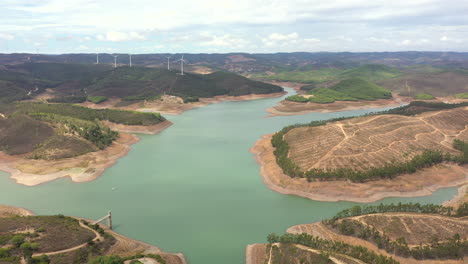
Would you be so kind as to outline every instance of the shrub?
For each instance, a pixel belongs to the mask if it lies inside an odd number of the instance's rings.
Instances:
[[[96,104],[99,104],[107,100],[108,98],[104,96],[88,96],[86,100]]]

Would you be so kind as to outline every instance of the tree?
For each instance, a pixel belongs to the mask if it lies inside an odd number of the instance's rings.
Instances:
[[[15,235],[15,237],[14,235],[10,241],[15,247],[20,247],[21,243],[22,245],[25,239],[23,235]]]

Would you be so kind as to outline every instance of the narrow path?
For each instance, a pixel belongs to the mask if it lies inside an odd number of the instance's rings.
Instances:
[[[74,247],[58,251],[42,253],[36,253],[31,256],[36,257],[43,255],[47,255],[47,256],[59,254],[68,252],[76,250],[84,247],[88,245],[88,242],[86,242],[82,244]],[[84,228],[91,230],[96,236],[92,241],[95,242],[98,240],[103,240],[103,237],[95,230],[85,225],[80,221],[79,222],[80,226],[81,226]]]

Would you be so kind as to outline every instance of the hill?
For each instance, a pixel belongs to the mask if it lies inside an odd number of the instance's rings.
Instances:
[[[315,88],[308,91],[307,93],[312,96],[307,99],[303,96],[299,95],[288,97],[284,100],[307,103],[308,102],[319,103],[332,103],[336,101],[351,101],[366,100],[387,99],[392,97],[391,92],[388,90],[371,82],[361,78],[352,78],[343,80],[334,85],[329,88]]]
[[[125,66],[112,68],[107,65],[47,63],[26,63],[18,65],[8,65],[0,76],[0,94],[5,93],[5,101],[13,101],[19,99],[24,99],[42,92],[47,88],[52,89],[54,97],[59,97],[51,102],[67,102],[74,103],[83,102],[88,97],[102,96],[106,97],[116,97],[126,100],[134,100],[153,99],[165,94],[175,95],[185,98],[211,97],[221,95],[235,96],[253,94],[268,94],[282,91],[282,87],[250,80],[233,73],[219,72],[203,75],[188,73],[180,75],[174,71],[158,68],[138,67],[131,67]]]
[[[149,126],[164,122],[164,118],[158,114],[133,112],[120,110],[98,109],[91,109],[79,106],[66,104],[22,103],[15,103],[0,106],[0,111],[4,116],[0,121],[0,146],[2,151],[11,155],[26,154],[29,158],[40,159],[60,159],[73,157],[107,147],[118,137],[118,133],[98,121],[108,121],[119,124]]]
[[[19,212],[10,207],[0,206],[0,263],[28,263],[51,264],[76,263],[107,263],[122,264],[126,261],[135,260],[140,260],[144,257],[151,259],[161,264],[181,264],[185,261],[181,254],[173,254],[161,252],[158,248],[122,236],[110,230],[103,225],[99,224],[94,225],[85,220],[61,215],[45,216],[34,216],[27,212]]]
[[[339,74],[339,78],[361,78],[372,82],[381,80],[390,79],[397,77],[405,73],[394,67],[389,66],[381,64],[367,64],[358,67],[347,70]]]
[[[376,253],[379,253],[400,263],[465,263],[468,252],[468,235],[466,231],[468,226],[467,215],[468,202],[457,208],[459,209],[430,204],[423,205],[419,204],[383,204],[371,206],[355,206],[337,213],[335,217],[325,220],[320,223],[304,224],[291,227],[287,230],[288,234],[282,237],[290,236],[294,239],[302,237],[331,240],[337,243],[347,243],[365,248]]]
[[[449,71],[445,71],[437,73],[432,73],[410,74],[396,78],[377,82],[380,85],[392,91],[400,94],[404,96],[415,96],[416,94],[425,93],[438,97],[452,96],[456,94],[468,92],[468,74],[462,71],[453,70]]]
[[[316,200],[329,201],[340,201],[371,202],[390,196],[416,196],[429,195],[434,191],[445,186],[462,186],[467,183],[466,178],[468,154],[468,136],[466,128],[468,121],[468,104],[454,104],[413,102],[406,106],[362,117],[348,118],[340,118],[333,120],[312,122],[308,124],[289,126],[274,134],[265,136],[255,144],[251,151],[255,154],[262,167],[261,174],[267,186],[276,191],[287,194],[293,194]]]

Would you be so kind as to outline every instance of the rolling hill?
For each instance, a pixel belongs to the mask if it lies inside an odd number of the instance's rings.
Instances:
[[[166,119],[156,113],[143,113],[119,110],[101,109],[92,109],[75,105],[63,104],[23,103],[13,103],[6,105],[0,105],[0,111],[2,115],[0,119],[0,150],[11,155],[25,154],[27,158],[53,160],[74,157],[90,152],[105,148],[118,138],[118,133],[101,123],[101,121],[108,121],[118,124],[146,126],[154,125],[162,122]]]
[[[160,68],[132,67],[127,66],[112,68],[106,65],[45,63],[27,63],[18,65],[10,65],[0,72],[0,94],[5,102],[26,98],[30,95],[38,94],[48,88],[52,89],[56,97],[66,98],[62,100],[55,100],[55,102],[74,102],[86,100],[86,96],[94,96],[115,97],[132,100],[154,98],[164,94],[176,95],[183,98],[192,97],[211,97],[221,95],[230,95],[234,96],[252,94],[268,94],[282,91],[282,87],[251,80],[236,74],[227,72],[216,72],[205,75],[189,73],[180,75],[175,72]]]

